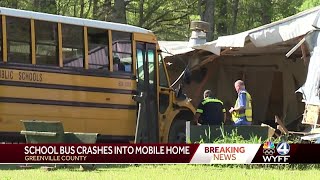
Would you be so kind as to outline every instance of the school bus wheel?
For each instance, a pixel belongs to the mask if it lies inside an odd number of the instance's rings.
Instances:
[[[186,143],[186,135],[185,131],[186,127],[186,120],[176,119],[172,124],[169,133],[168,142],[171,143]]]

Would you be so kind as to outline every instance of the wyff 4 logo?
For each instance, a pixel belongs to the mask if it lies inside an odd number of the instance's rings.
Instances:
[[[263,144],[263,154],[264,152],[263,158],[264,162],[271,163],[287,163],[289,159],[290,156],[288,154],[290,151],[290,146],[288,143],[284,142],[279,143],[276,148],[274,144],[274,143],[270,141],[267,142]],[[277,151],[277,156],[275,151]]]

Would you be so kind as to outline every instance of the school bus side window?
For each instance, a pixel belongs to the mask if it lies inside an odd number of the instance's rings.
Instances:
[[[31,41],[31,30],[30,19],[11,17],[7,16],[6,20],[7,32],[7,40],[8,62],[21,63],[31,64],[31,45],[30,47]]]
[[[83,35],[83,27],[81,26],[62,24],[62,49],[63,61],[64,67],[70,67],[83,68],[84,66],[84,60],[83,56],[84,52]]]
[[[36,47],[36,63],[42,65],[58,66],[59,65],[58,56],[58,40],[57,23],[42,21],[37,21],[36,19],[35,23],[35,27]]]
[[[94,28],[88,28],[88,47],[89,65],[89,69],[96,69],[109,70],[109,65],[108,46],[108,31],[106,30]]]
[[[132,35],[131,33],[121,32],[116,31],[112,31],[112,40],[113,60],[113,69],[114,71],[125,72],[132,72],[132,38],[131,40]]]

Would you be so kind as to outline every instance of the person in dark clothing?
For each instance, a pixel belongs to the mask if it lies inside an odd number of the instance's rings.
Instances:
[[[120,58],[116,57],[113,58],[114,67],[114,71],[125,71],[125,66],[122,62],[121,64]]]
[[[200,103],[197,109],[196,113],[194,117],[194,124],[197,125],[220,125],[226,121],[226,111],[221,100],[214,98],[211,90],[205,90],[203,95],[204,99]]]

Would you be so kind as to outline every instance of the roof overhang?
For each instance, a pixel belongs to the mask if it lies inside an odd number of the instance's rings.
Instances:
[[[160,48],[162,52],[162,56],[164,57],[176,55],[187,53],[192,51],[195,50],[189,47],[188,46],[188,41],[158,41]]]

